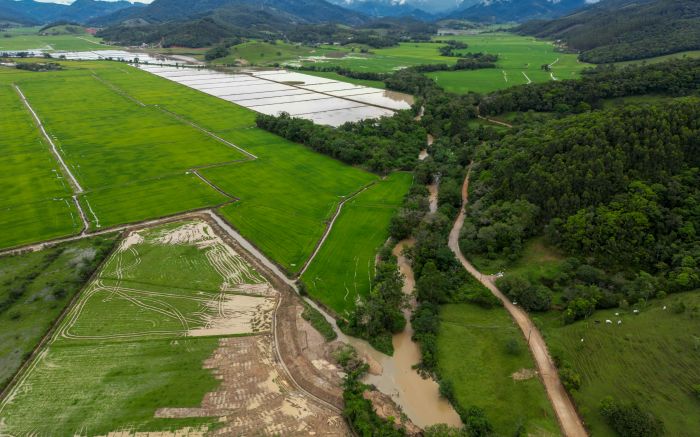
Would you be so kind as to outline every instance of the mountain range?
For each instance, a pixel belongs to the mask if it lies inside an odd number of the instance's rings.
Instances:
[[[599,0],[483,0],[474,4],[467,5],[449,14],[448,18],[482,22],[521,22],[533,19],[547,19],[559,17],[597,2]]]
[[[169,21],[179,21],[211,15],[215,11],[227,10],[228,15],[250,18],[260,14],[267,23],[270,17],[292,23],[309,23],[332,22],[355,25],[377,17],[408,17],[424,21],[435,21],[442,18],[452,18],[486,22],[498,22],[523,21],[534,18],[555,18],[598,0],[327,0],[156,0],[147,5],[122,1],[77,0],[71,5],[38,2],[33,0],[0,0],[0,21],[9,21],[25,24],[42,24],[58,21],[71,21],[102,26],[126,22],[137,23],[161,23]],[[259,17],[253,21],[261,21]]]
[[[64,21],[84,23],[101,16],[107,15],[127,8],[136,10],[142,8],[140,4],[134,4],[124,1],[77,0],[70,5],[39,2],[32,0],[0,0],[0,21],[7,21],[29,25],[45,24],[51,22]]]
[[[598,4],[558,19],[549,21],[533,21],[522,25],[515,30],[520,33],[543,38],[563,40],[570,48],[581,52],[580,59],[587,62],[602,63],[639,59],[693,50],[700,50],[700,0],[606,0]]]

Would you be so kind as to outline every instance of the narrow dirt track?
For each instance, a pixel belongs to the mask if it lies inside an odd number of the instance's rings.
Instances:
[[[471,164],[462,188],[463,205],[449,236],[449,246],[466,270],[502,301],[504,306],[518,325],[528,341],[528,345],[534,358],[549,398],[557,416],[563,434],[568,437],[584,437],[588,435],[574,406],[559,378],[557,369],[549,354],[546,344],[540,332],[523,309],[515,305],[496,287],[493,276],[484,275],[480,272],[464,257],[459,246],[459,235],[465,219],[465,208],[468,201],[468,188],[471,169]]]

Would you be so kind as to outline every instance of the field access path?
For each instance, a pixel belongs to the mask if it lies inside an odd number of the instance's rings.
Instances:
[[[485,275],[478,271],[465,257],[462,253],[459,244],[459,237],[465,218],[465,210],[468,200],[468,191],[471,169],[470,165],[462,187],[462,207],[449,236],[449,246],[466,270],[502,301],[504,306],[518,325],[527,340],[548,396],[557,416],[563,434],[568,437],[584,437],[588,435],[580,418],[573,404],[559,378],[557,368],[550,356],[545,342],[541,334],[529,317],[526,311],[512,303],[495,285],[495,277],[491,275]]]
[[[42,135],[51,147],[52,153],[60,165],[63,175],[68,179],[73,191],[72,199],[80,215],[82,222],[82,229],[81,234],[85,234],[89,227],[89,223],[80,203],[78,200],[78,195],[82,194],[84,190],[70,170],[52,139],[45,129],[39,117],[32,107],[19,87],[13,83],[14,90],[15,89],[24,105],[31,114],[34,121]]]

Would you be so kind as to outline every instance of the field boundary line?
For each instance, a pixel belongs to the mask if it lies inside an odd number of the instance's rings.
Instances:
[[[257,156],[238,146],[224,139],[216,134],[193,122],[165,108],[158,104],[148,105],[134,97],[124,90],[97,75],[93,72],[93,77],[112,89],[112,90],[142,107],[152,107],[157,109],[167,115],[204,133],[218,141],[241,152],[253,160],[258,159]]]
[[[213,183],[200,174],[198,169],[193,169],[191,172],[207,185],[221,194],[231,199],[236,201],[240,200],[240,199],[236,197],[229,194],[222,189],[217,186]]]
[[[364,102],[357,100],[352,99],[348,97],[342,96],[338,96],[331,94],[327,92],[311,90],[304,88],[300,85],[288,84],[289,83],[279,82],[274,80],[259,76],[250,75],[254,77],[274,83],[288,86],[303,90],[321,94],[326,96],[340,99],[349,101],[354,103],[358,103],[364,106],[369,106],[383,109],[391,111],[392,113],[396,113],[399,110],[378,104]],[[380,90],[382,89],[366,86],[364,87],[369,88]],[[339,79],[334,81],[344,83],[350,83],[348,82],[340,81]],[[326,111],[319,111],[322,112],[328,112]],[[349,90],[354,88],[348,88]],[[297,114],[300,115],[305,115],[303,114]]]
[[[293,278],[299,278],[303,275],[317,255],[330,233],[346,202],[356,197],[360,194],[376,184],[378,182],[375,180],[356,191],[348,196],[337,205],[335,213],[326,227],[323,235],[316,245],[312,253],[299,271]]]
[[[111,233],[132,230],[180,220],[190,218],[199,214],[208,212],[213,208],[219,208],[237,202],[233,199],[213,206],[208,206],[175,213],[152,219],[148,219],[122,224],[112,226],[93,231],[87,231],[80,234],[46,240],[34,243],[26,244],[0,250],[0,257],[16,255],[29,252],[33,252],[60,244]]]
[[[102,261],[65,306],[61,312],[49,327],[40,340],[22,364],[13,375],[8,383],[0,392],[0,414],[5,407],[7,400],[13,398],[9,395],[19,386],[23,379],[28,376],[30,371],[29,367],[37,362],[39,356],[42,352],[43,347],[51,340],[68,313],[77,303],[87,288],[96,278],[99,272],[107,261],[112,255],[118,246],[116,241],[111,250],[105,256]]]
[[[524,71],[521,71],[521,72],[526,79],[528,80],[527,84],[531,84],[532,82],[532,81],[527,75]]]
[[[93,72],[92,77],[103,84],[111,89],[118,94],[142,107],[148,106],[142,102],[134,97],[130,95],[123,90],[119,88],[115,85],[101,78]]]
[[[448,246],[466,271],[477,280],[502,302],[503,306],[513,320],[518,326],[528,344],[528,348],[539,372],[540,378],[556,416],[563,435],[570,437],[588,437],[587,432],[572,400],[561,382],[557,368],[551,357],[545,341],[536,325],[532,321],[527,313],[522,307],[514,305],[498,288],[495,284],[493,276],[484,275],[473,266],[462,253],[459,243],[460,232],[463,226],[466,215],[466,207],[468,203],[468,188],[473,162],[469,166],[462,187],[462,206],[450,232],[448,242]]]
[[[220,142],[241,152],[251,158],[252,160],[259,159],[257,156],[238,146],[226,140],[214,133],[202,127],[195,123],[190,121],[175,113],[157,104],[152,106],[181,122],[197,129]]]
[[[15,83],[13,86],[20,97],[24,105],[29,111],[33,117],[35,123],[43,135],[50,145],[54,156],[58,160],[63,171],[69,179],[74,190],[76,191],[75,194],[79,194],[84,191],[66,164],[59,152],[55,144],[48,133],[46,131],[40,119],[32,107],[19,87]]]
[[[80,204],[77,195],[73,195],[72,198],[77,208],[83,223],[83,228],[80,234],[80,235],[84,235],[88,231],[89,227],[89,222],[85,214],[85,213]]]

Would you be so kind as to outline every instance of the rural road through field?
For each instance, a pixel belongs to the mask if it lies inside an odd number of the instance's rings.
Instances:
[[[549,354],[546,344],[540,332],[530,319],[527,313],[520,307],[515,305],[496,287],[493,276],[484,275],[480,272],[464,257],[459,246],[459,237],[465,218],[465,208],[468,201],[468,189],[471,170],[470,164],[462,189],[462,208],[449,235],[449,246],[466,270],[502,301],[504,306],[518,325],[528,341],[528,345],[534,358],[549,398],[556,414],[563,434],[568,437],[586,437],[587,433],[575,408],[560,380],[557,369]]]

